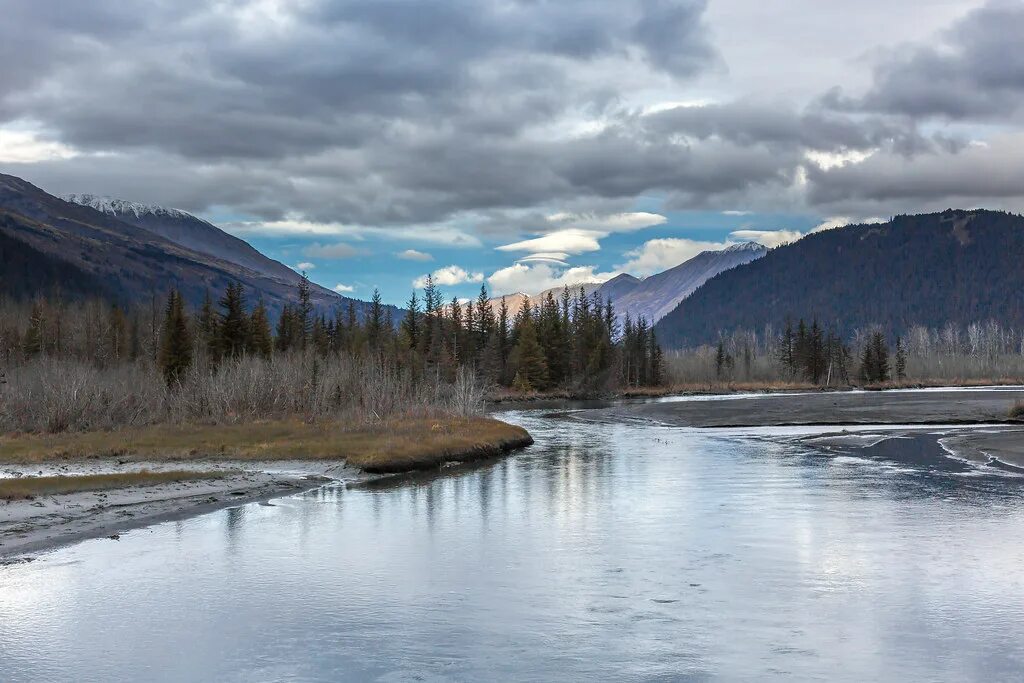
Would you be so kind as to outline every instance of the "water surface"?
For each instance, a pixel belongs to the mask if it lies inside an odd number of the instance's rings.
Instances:
[[[867,448],[824,448],[800,438],[808,429],[707,431],[542,416],[545,410],[505,415],[530,429],[538,444],[518,456],[467,472],[369,489],[332,487],[262,505],[248,505],[57,550],[28,563],[0,568],[0,680],[9,681],[606,680],[1019,680],[1024,674],[1024,477],[950,460],[929,436],[882,441]]]

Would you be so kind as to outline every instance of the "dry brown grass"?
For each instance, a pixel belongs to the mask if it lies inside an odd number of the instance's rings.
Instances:
[[[1024,419],[1024,401],[1018,401],[1012,406],[1008,412],[1009,418],[1017,420]]]
[[[447,417],[394,420],[369,428],[346,430],[336,423],[306,423],[298,420],[219,425],[159,425],[109,431],[0,437],[0,463],[33,463],[46,461],[114,458],[124,460],[343,460],[369,472],[394,472],[435,467],[448,462],[474,459],[527,445],[533,441],[524,429],[494,419],[481,417]]]
[[[138,486],[146,486],[187,481],[219,479],[226,475],[222,472],[193,472],[180,470],[155,472],[143,470],[138,472],[73,476],[26,477],[9,479],[0,479],[0,499],[9,501],[31,499],[40,496],[55,495],[89,491],[98,491]]]

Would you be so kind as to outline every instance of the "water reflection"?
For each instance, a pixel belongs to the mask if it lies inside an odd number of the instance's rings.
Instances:
[[[331,486],[265,506],[250,505],[126,534],[119,543],[92,540],[23,565],[0,567],[0,680],[62,680],[679,680],[788,678],[838,680],[992,680],[1016,678],[1024,668],[1024,604],[1011,596],[1021,595],[1021,478],[949,461],[935,447],[934,435],[883,441],[865,448],[825,447],[806,439],[702,432],[616,423],[596,424],[523,412],[510,415],[533,432],[538,445],[514,458],[452,470],[441,476],[416,475],[357,488]]]

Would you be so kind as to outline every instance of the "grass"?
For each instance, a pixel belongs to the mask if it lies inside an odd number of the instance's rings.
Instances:
[[[145,486],[186,481],[220,479],[225,475],[221,472],[193,472],[180,470],[155,472],[143,470],[138,472],[73,476],[26,477],[9,479],[0,479],[0,500],[10,501],[32,499],[39,496],[64,494],[88,491],[98,491],[137,486]]]
[[[1011,407],[1008,414],[1010,419],[1024,419],[1024,402],[1018,401]]]
[[[224,425],[164,425],[108,431],[10,436],[0,437],[0,463],[33,463],[65,460],[102,459],[161,461],[216,460],[343,460],[368,472],[396,472],[437,467],[448,462],[470,460],[502,453],[533,443],[525,429],[493,419],[481,417],[445,417],[396,420],[369,428],[347,430],[335,423],[307,423],[297,420],[286,420]]]

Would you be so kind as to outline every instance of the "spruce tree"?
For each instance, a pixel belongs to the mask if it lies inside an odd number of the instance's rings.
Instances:
[[[44,330],[45,320],[42,303],[38,300],[33,302],[30,314],[29,324],[24,337],[23,346],[22,344],[24,354],[29,357],[38,356],[44,349]]]
[[[191,365],[192,357],[192,342],[190,333],[181,295],[178,291],[172,290],[168,297],[160,340],[158,360],[161,371],[169,386],[174,386],[180,379],[185,370]]]
[[[242,355],[245,351],[248,334],[248,317],[245,311],[243,286],[239,283],[230,283],[219,303],[223,310],[217,337],[221,357],[236,358]]]
[[[273,340],[265,305],[261,297],[257,303],[251,315],[248,327],[249,333],[247,341],[247,352],[265,358],[269,358],[272,352]]]
[[[516,346],[512,354],[512,362],[520,385],[528,390],[542,390],[548,387],[548,371],[543,350],[538,341],[534,322],[528,306],[525,306],[526,314],[519,317],[518,332]]]
[[[418,349],[420,337],[421,321],[422,314],[420,308],[420,304],[417,293],[414,289],[412,295],[406,305],[407,312],[401,323],[402,330],[404,334],[406,343],[414,352]]]
[[[895,368],[895,373],[897,381],[903,381],[906,377],[906,365],[907,363],[906,350],[901,338],[897,336],[896,345]]]

